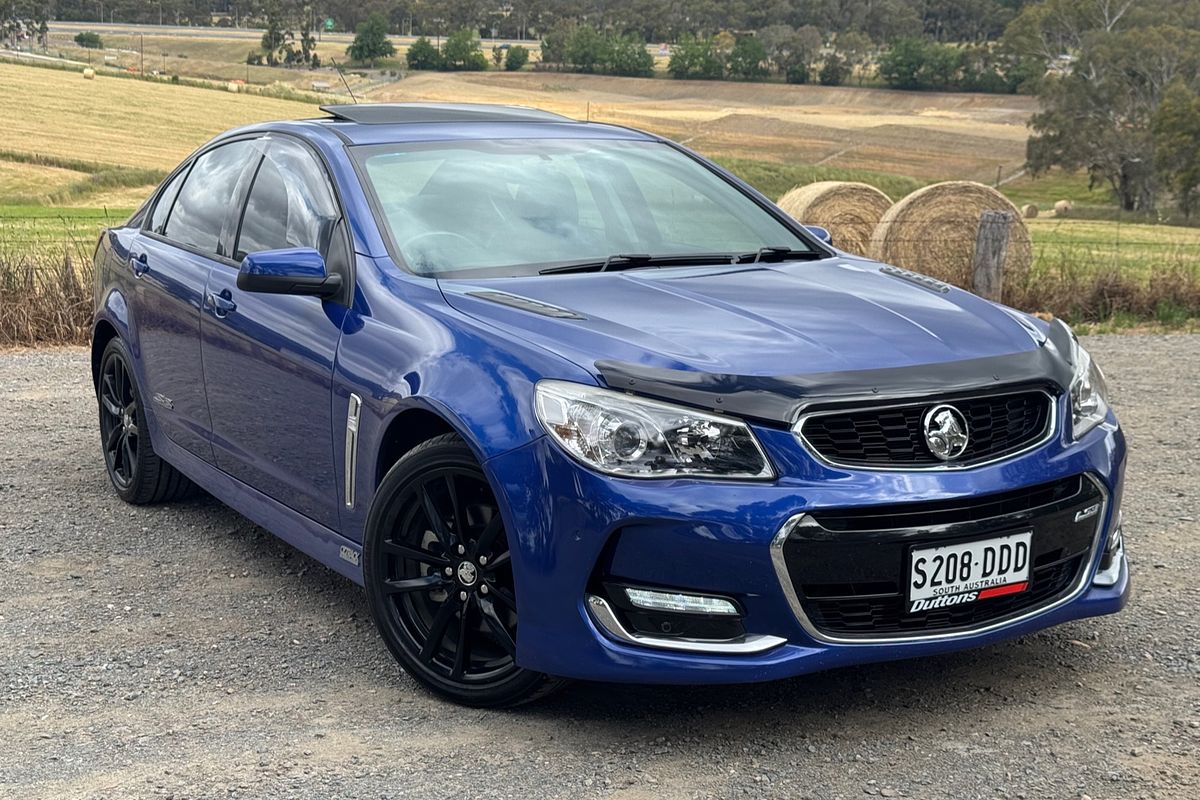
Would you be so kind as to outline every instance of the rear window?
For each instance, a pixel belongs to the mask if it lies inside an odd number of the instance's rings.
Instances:
[[[222,227],[230,211],[237,182],[255,150],[254,140],[243,140],[216,147],[197,158],[178,195],[167,219],[164,234],[169,239],[206,254],[217,254]]]

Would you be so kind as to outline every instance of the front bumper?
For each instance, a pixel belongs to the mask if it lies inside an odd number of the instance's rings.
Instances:
[[[1125,459],[1124,438],[1114,422],[1095,429],[1080,443],[1055,442],[1018,458],[976,469],[940,473],[855,471],[823,465],[808,457],[786,430],[755,430],[783,477],[771,483],[682,480],[630,480],[605,477],[577,465],[546,437],[486,462],[509,524],[519,608],[518,660],[524,667],[556,675],[594,680],[648,683],[735,683],[770,680],[838,666],[929,655],[990,644],[1074,619],[1113,613],[1123,608],[1129,594],[1129,570],[1122,550],[1098,576],[1105,543],[1119,518]],[[1103,491],[1105,504],[1070,590],[995,623],[921,634],[860,638],[832,636],[812,624],[781,574],[771,546],[791,522],[809,512],[978,497],[1072,477],[1085,475]],[[649,586],[735,597],[744,612],[745,637],[737,647],[674,647],[634,635],[621,637],[594,600],[598,573]]]

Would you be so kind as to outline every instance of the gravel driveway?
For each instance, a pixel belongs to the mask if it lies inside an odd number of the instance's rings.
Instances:
[[[431,698],[400,673],[376,636],[359,589],[211,500],[142,510],[117,501],[102,470],[85,352],[73,349],[0,354],[0,798],[495,798],[672,797],[1179,798],[1200,796],[1200,565],[1200,336],[1094,337],[1088,344],[1107,371],[1133,449],[1125,505],[1135,596],[1123,615],[1067,625],[1004,645],[950,656],[835,671],[767,685],[718,688],[660,688],[578,684],[540,704],[511,712],[468,711]]]

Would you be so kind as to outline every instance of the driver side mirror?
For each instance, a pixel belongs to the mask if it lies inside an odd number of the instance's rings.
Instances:
[[[821,226],[813,225],[804,225],[805,229],[816,238],[823,243],[828,245],[832,245],[832,234],[828,229]]]
[[[248,292],[325,297],[336,295],[342,287],[342,277],[337,274],[328,274],[324,258],[317,250],[310,248],[287,248],[275,250],[262,251],[246,255],[242,262],[237,278],[237,288]]]

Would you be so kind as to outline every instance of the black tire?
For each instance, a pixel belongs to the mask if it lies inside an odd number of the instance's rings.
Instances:
[[[455,702],[473,707],[500,708],[528,702],[555,690],[562,681],[517,666],[515,659],[517,614],[507,534],[492,489],[469,448],[459,437],[448,433],[422,443],[402,457],[383,479],[368,517],[364,544],[363,567],[370,610],[385,644],[408,673],[426,688]]]
[[[155,453],[145,423],[143,399],[131,367],[132,360],[124,343],[118,338],[113,338],[107,345],[101,357],[97,392],[102,450],[108,475],[117,494],[122,500],[135,505],[151,504],[181,499],[193,493],[196,487],[193,483]]]

